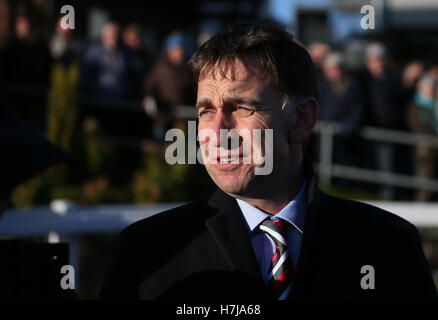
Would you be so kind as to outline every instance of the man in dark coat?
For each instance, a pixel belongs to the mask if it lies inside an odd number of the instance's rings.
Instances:
[[[101,37],[101,43],[91,45],[86,51],[83,60],[81,79],[83,90],[90,94],[99,95],[102,97],[113,99],[120,99],[124,98],[128,95],[131,82],[132,69],[129,52],[124,48],[119,45],[118,36],[119,38],[119,26],[115,23],[109,22],[102,28]]]
[[[194,299],[287,300],[301,298],[436,298],[436,290],[422,249],[418,232],[412,224],[392,214],[366,204],[333,197],[320,191],[310,161],[306,156],[307,142],[316,123],[319,111],[313,65],[307,52],[287,33],[276,27],[249,23],[234,25],[212,37],[194,55],[188,64],[197,88],[198,131],[203,161],[218,189],[212,197],[187,204],[138,222],[121,232],[116,256],[107,273],[100,296],[107,299]],[[220,137],[224,128],[231,134]],[[257,131],[263,139],[257,142]]]
[[[380,43],[370,43],[366,49],[366,60],[367,74],[365,77],[365,87],[366,93],[364,96],[367,100],[364,107],[364,123],[371,126],[390,130],[407,131],[406,114],[407,91],[402,86],[402,76],[398,71],[391,67],[386,47]],[[373,143],[371,150],[365,147],[364,148],[368,154],[373,154],[374,169],[386,172],[395,172],[401,174],[409,175],[412,171],[410,157],[411,150],[409,146],[377,141]],[[406,200],[411,199],[409,192],[402,188],[396,188],[386,185],[381,187],[380,193],[383,198],[388,200],[397,199],[402,199]]]
[[[323,64],[324,77],[320,77],[317,82],[318,84],[320,112],[320,120],[339,123],[340,127],[339,134],[334,136],[334,144],[333,161],[338,164],[347,165],[357,165],[358,161],[359,147],[358,140],[354,133],[359,128],[362,123],[363,107],[364,102],[362,89],[357,79],[345,71],[343,57],[338,53],[333,52],[326,57]]]

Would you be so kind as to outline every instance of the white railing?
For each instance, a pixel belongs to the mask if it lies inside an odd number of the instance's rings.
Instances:
[[[330,122],[324,122],[320,121],[315,129],[315,133],[320,136],[320,143],[319,148],[320,158],[317,166],[321,184],[324,186],[330,185],[332,177],[336,177],[360,181],[371,182],[386,185],[427,190],[431,191],[438,192],[438,180],[401,174],[385,171],[368,169],[337,164],[333,162],[334,137],[340,132],[339,124]],[[438,137],[428,135],[390,130],[372,127],[361,127],[355,134],[362,139],[385,143],[409,145],[413,146],[417,145],[428,146],[438,149]]]
[[[151,205],[109,205],[77,206],[70,201],[62,200],[56,200],[48,207],[40,207],[25,209],[8,209],[0,218],[0,237],[27,237],[48,235],[51,231],[63,235],[70,235],[117,232],[134,222],[180,205],[182,203],[170,203]],[[391,202],[379,201],[368,201],[366,202],[398,215],[419,227],[438,227],[438,203]]]

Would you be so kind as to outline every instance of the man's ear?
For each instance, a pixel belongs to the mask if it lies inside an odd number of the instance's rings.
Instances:
[[[296,144],[300,144],[304,142],[311,134],[316,124],[319,114],[320,110],[319,105],[315,98],[311,97],[306,99],[303,103],[296,106],[295,118],[289,132],[289,138],[291,143]]]

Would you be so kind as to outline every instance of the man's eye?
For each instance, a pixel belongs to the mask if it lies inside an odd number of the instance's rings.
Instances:
[[[212,116],[214,114],[212,110],[208,109],[204,109],[206,110],[203,110],[198,113],[198,117],[201,118],[208,118]]]
[[[249,107],[239,106],[238,105],[235,109],[235,113],[240,116],[248,116],[252,114],[255,110]]]

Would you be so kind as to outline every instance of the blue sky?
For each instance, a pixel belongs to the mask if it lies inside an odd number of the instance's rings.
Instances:
[[[292,24],[295,12],[295,8],[300,6],[304,6],[308,8],[315,7],[325,7],[331,3],[331,0],[269,0],[269,9],[273,17],[278,20],[278,21],[287,25]]]
[[[290,27],[296,21],[294,21],[296,9],[300,7],[309,8],[329,8],[333,0],[269,0],[268,5],[269,11],[272,17],[286,26]],[[329,18],[329,23],[332,30],[333,41],[339,41],[346,37],[350,33],[354,31],[357,32],[361,32],[360,25],[361,16],[359,11],[357,14],[344,14],[338,11],[330,11]]]

